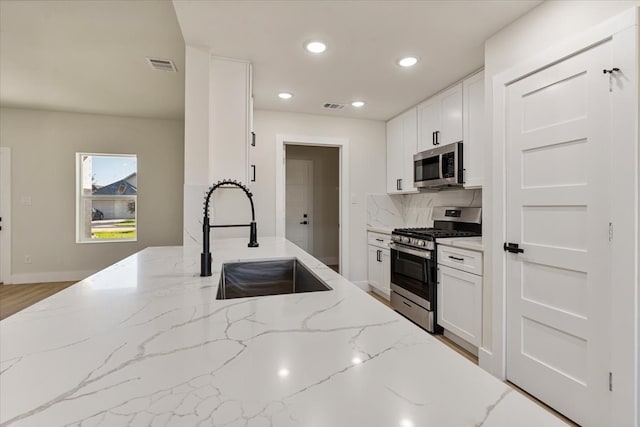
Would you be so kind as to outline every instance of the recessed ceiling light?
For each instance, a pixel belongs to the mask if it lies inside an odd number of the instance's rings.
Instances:
[[[418,59],[415,57],[406,57],[404,58],[403,58],[398,61],[398,65],[402,66],[403,67],[410,67],[414,65],[418,62]]]
[[[293,97],[293,94],[286,92],[282,92],[278,94],[278,97],[282,99],[287,100]]]
[[[325,51],[326,50],[326,46],[327,45],[322,42],[318,41],[313,41],[306,44],[305,47],[306,50],[312,53],[321,53]]]
[[[365,102],[363,101],[355,101],[350,104],[354,107],[359,108],[364,106],[365,104]]]

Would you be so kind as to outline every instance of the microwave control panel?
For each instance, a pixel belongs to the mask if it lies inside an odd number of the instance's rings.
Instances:
[[[442,154],[442,178],[451,178],[455,177],[455,152],[450,152]]]

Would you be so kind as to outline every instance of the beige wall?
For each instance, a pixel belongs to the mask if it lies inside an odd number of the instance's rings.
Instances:
[[[111,116],[4,108],[0,110],[0,146],[11,148],[12,277],[14,283],[76,279],[88,272],[96,271],[148,246],[167,245],[178,245],[182,243],[183,133],[183,121],[128,118]],[[75,244],[75,152],[116,153],[129,153],[138,155],[138,242]],[[32,204],[28,206],[21,203],[23,196],[31,196]],[[25,255],[31,255],[32,264],[24,264]]]
[[[633,7],[640,6],[640,1],[575,1],[546,1],[487,40],[485,46],[485,102],[488,126],[488,141],[492,141],[493,81],[494,76],[525,61],[558,43],[572,38],[598,24]],[[494,254],[500,256],[502,242],[495,242],[493,238],[493,226],[490,221],[493,216],[492,206],[494,193],[491,186],[494,168],[493,162],[494,156],[492,145],[488,143],[485,155],[485,185],[483,189],[483,215],[486,220],[483,225],[485,248],[494,248],[493,253],[490,249],[485,251],[484,272],[485,287],[483,313],[483,346],[489,350],[493,348],[492,335],[492,277],[491,270]]]
[[[339,256],[339,149],[334,147],[321,147],[286,145],[286,159],[313,160],[313,211],[312,216],[313,236],[313,246],[311,254],[325,262],[336,264]]]
[[[254,115],[254,129],[257,141],[255,152],[252,156],[257,166],[257,180],[251,187],[254,194],[259,235],[266,236],[275,235],[275,157],[276,135],[280,134],[336,138],[345,138],[349,140],[350,154],[350,189],[346,189],[350,195],[350,251],[347,258],[349,263],[349,279],[353,281],[366,281],[367,248],[366,235],[366,208],[365,199],[367,193],[386,193],[386,139],[385,122],[379,121],[338,118],[326,116],[255,110]]]

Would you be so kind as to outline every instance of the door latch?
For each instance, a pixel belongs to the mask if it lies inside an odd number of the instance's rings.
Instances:
[[[523,253],[524,251],[523,249],[519,248],[519,244],[515,243],[508,243],[504,242],[503,249],[508,252],[513,253]]]

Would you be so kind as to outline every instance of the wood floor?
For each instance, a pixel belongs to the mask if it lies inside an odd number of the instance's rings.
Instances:
[[[54,283],[43,283],[29,284],[7,285],[0,285],[0,320],[8,317],[38,302],[72,285],[77,282],[58,282]]]

